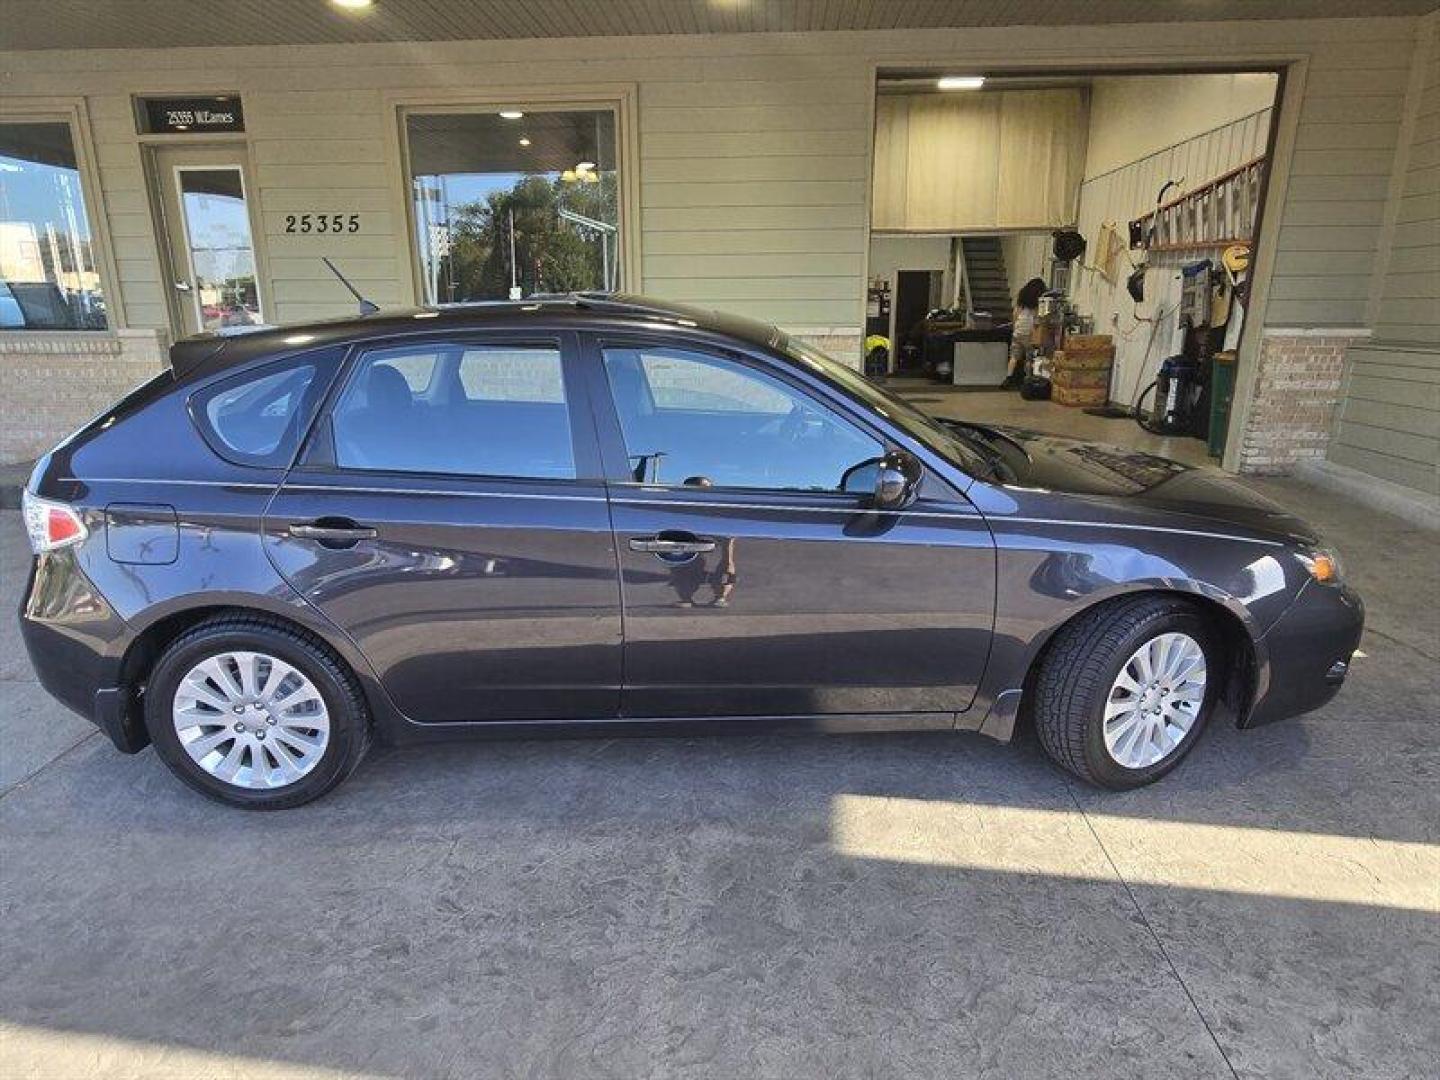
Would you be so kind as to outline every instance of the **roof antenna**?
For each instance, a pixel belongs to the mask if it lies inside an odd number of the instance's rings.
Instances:
[[[380,310],[378,306],[364,298],[360,293],[327,257],[322,257],[322,261],[326,266],[358,301],[360,314],[367,315],[378,313]]]

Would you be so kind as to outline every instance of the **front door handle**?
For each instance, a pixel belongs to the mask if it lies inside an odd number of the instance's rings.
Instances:
[[[630,549],[637,552],[652,553],[663,557],[690,556],[712,552],[717,546],[715,541],[696,537],[689,534],[662,534],[657,536],[631,538],[628,543]]]
[[[361,526],[347,519],[341,520],[332,519],[313,523],[294,523],[289,528],[289,534],[296,538],[314,540],[325,546],[332,547],[347,547],[352,546],[362,540],[374,539],[377,535],[377,530],[372,527]]]

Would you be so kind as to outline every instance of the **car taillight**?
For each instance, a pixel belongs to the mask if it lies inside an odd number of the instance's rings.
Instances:
[[[37,497],[26,490],[22,497],[23,516],[32,550],[37,553],[52,551],[78,543],[86,538],[88,530],[78,513],[71,507],[65,504]]]

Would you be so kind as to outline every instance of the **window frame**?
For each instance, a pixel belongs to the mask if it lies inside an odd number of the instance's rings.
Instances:
[[[0,95],[0,123],[65,123],[69,128],[91,242],[106,308],[107,324],[103,330],[6,328],[0,331],[4,335],[87,335],[114,334],[129,327],[119,284],[119,278],[97,166],[88,107],[85,97],[29,97]]]
[[[574,332],[545,328],[511,328],[488,331],[467,330],[367,339],[350,343],[346,361],[322,399],[295,466],[296,471],[412,481],[460,481],[559,486],[591,484],[604,478],[587,388],[579,370],[578,343]],[[465,472],[367,468],[339,463],[335,450],[333,419],[335,410],[362,369],[367,355],[397,348],[413,348],[419,351],[428,348],[552,348],[559,354],[575,472],[573,477],[537,477]]]
[[[707,500],[725,496],[754,497],[843,503],[846,507],[860,504],[866,497],[842,490],[822,491],[717,484],[704,488],[669,482],[655,483],[635,480],[623,431],[604,361],[604,351],[611,348],[688,350],[721,359],[766,376],[807,400],[814,408],[837,417],[879,444],[883,454],[902,448],[890,433],[847,407],[835,396],[811,384],[771,358],[741,350],[733,342],[620,330],[591,332],[585,335],[586,372],[605,466],[607,486],[632,491],[686,493],[692,496],[701,495]]]
[[[620,263],[617,287],[623,293],[643,293],[640,213],[640,161],[638,127],[638,84],[632,83],[579,84],[560,90],[528,88],[513,98],[496,98],[488,93],[429,91],[390,91],[382,98],[390,130],[387,149],[394,220],[404,223],[408,257],[402,264],[409,278],[408,292],[416,305],[426,305],[412,186],[412,172],[406,119],[416,113],[480,113],[514,109],[536,113],[602,109],[612,111],[615,119],[618,184],[617,207],[620,218],[617,235]]]

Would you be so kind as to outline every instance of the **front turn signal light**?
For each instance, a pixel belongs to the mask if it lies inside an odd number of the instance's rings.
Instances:
[[[1337,584],[1341,578],[1341,563],[1335,552],[1328,550],[1312,550],[1298,553],[1300,559],[1312,577],[1318,582],[1324,584]]]

